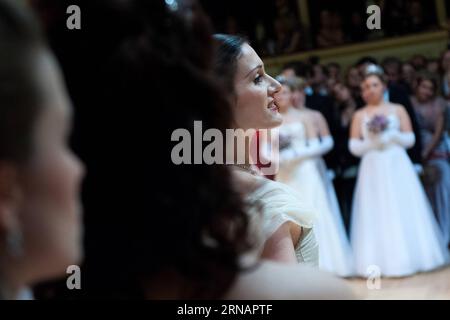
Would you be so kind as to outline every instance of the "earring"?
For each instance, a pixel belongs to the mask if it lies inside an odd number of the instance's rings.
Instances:
[[[8,253],[13,257],[18,257],[22,255],[23,251],[23,240],[22,236],[20,232],[16,230],[12,230],[14,231],[9,231],[6,236],[6,248]]]

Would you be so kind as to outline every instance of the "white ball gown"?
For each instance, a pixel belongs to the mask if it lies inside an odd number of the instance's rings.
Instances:
[[[351,223],[351,242],[355,259],[356,273],[361,276],[367,276],[374,265],[382,276],[395,277],[410,275],[419,272],[434,269],[447,263],[449,256],[436,221],[422,186],[404,147],[396,141],[388,140],[383,149],[369,148],[362,156],[354,194]],[[401,136],[399,117],[392,111],[387,117],[388,123],[387,129],[383,134]],[[361,143],[373,140],[373,135],[368,131],[369,116],[364,113],[362,125],[362,138]],[[415,144],[413,139],[411,145]]]
[[[283,124],[279,130],[281,147],[284,139],[290,142],[280,152],[280,167],[277,176],[277,180],[286,184],[297,191],[317,209],[317,215],[314,225],[315,234],[319,247],[319,267],[324,270],[345,277],[352,276],[354,273],[351,249],[339,211],[329,201],[330,196],[327,191],[327,187],[321,176],[318,163],[318,149],[311,146],[306,136],[305,128],[301,121]]]

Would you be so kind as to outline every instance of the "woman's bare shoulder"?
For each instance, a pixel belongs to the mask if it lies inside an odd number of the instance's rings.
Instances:
[[[405,109],[405,107],[401,104],[397,103],[387,102],[386,104],[386,108],[389,109],[393,109],[397,111],[402,110],[400,109]]]
[[[393,109],[396,114],[401,117],[402,117],[408,114],[405,107],[401,104],[395,103],[389,103],[388,102],[387,107]]]
[[[364,108],[361,108],[357,110],[356,109],[354,113],[353,114],[352,118],[353,120],[357,119],[360,119],[364,113],[365,111],[366,113],[366,107],[362,107]]]
[[[317,110],[309,109],[309,111],[310,115],[316,118],[322,118],[323,116],[321,112]]]

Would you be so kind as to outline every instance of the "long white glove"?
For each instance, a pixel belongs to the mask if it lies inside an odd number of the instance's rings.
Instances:
[[[413,132],[407,132],[393,131],[391,134],[391,141],[407,149],[412,147],[415,143],[415,136]]]
[[[363,140],[355,138],[351,138],[349,141],[349,149],[350,151],[354,156],[361,157],[369,151],[377,149],[380,149],[381,145],[380,141],[375,139],[363,139]]]
[[[349,142],[349,149],[352,154],[359,157],[363,156],[366,153],[371,150],[377,149],[381,149],[389,144],[394,143],[399,145],[407,149],[413,146],[415,142],[415,137],[414,133],[410,132],[391,131],[386,133],[385,133],[380,136],[373,139],[367,139],[361,140],[352,138]]]
[[[329,136],[321,137],[321,144],[322,150],[321,155],[327,154],[334,146],[334,141],[332,136],[331,135],[327,135]]]
[[[297,144],[293,147],[290,147],[280,151],[280,163],[284,163],[309,158],[320,156],[330,150],[330,140],[327,139],[326,143],[321,142],[318,138],[308,140],[307,144]],[[333,141],[331,137],[331,147],[333,146]]]

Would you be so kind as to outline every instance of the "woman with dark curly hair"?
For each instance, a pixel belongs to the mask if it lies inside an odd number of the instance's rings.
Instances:
[[[237,166],[235,171],[238,182],[247,201],[251,204],[258,205],[261,209],[263,217],[263,234],[264,240],[262,257],[272,260],[290,263],[304,262],[314,266],[318,266],[318,250],[313,231],[313,224],[316,214],[315,209],[306,202],[293,190],[283,184],[262,178],[251,164],[252,158],[251,151],[245,155],[245,164]],[[222,78],[229,93],[232,97],[230,101],[233,112],[232,125],[235,129],[246,130],[252,130],[271,129],[280,125],[282,121],[282,117],[278,110],[275,94],[280,91],[281,87],[280,83],[265,73],[263,62],[246,40],[237,36],[218,34],[215,38],[217,45],[217,51],[215,59],[215,72],[218,78]]]

